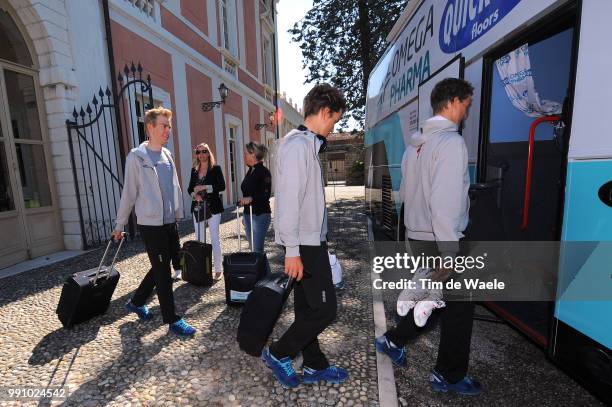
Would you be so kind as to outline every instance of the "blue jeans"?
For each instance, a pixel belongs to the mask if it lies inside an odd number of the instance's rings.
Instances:
[[[253,236],[254,244],[251,240],[251,226],[250,217],[247,210],[243,218],[245,229],[246,237],[252,251],[257,252],[264,252],[264,244],[266,235],[271,222],[271,213],[266,213],[259,215],[253,215]]]

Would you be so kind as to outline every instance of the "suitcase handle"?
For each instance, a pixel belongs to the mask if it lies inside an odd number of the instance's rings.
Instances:
[[[233,264],[232,260],[237,258],[244,257],[249,258],[251,257],[251,253],[239,252],[237,252],[228,257],[227,260],[228,265],[232,265]],[[242,265],[246,265],[253,266],[257,264],[257,259],[252,260],[254,261],[248,263],[242,262],[238,262],[235,264]]]
[[[113,240],[111,237],[106,248],[99,265],[97,270],[93,281],[93,285],[95,285],[99,277],[100,272],[109,250],[112,244]],[[111,264],[108,270],[110,276],[110,271],[112,270],[115,263],[120,250],[123,243],[127,234],[123,231],[121,235],[122,237],[118,247]]]
[[[201,223],[200,216],[200,209],[202,204],[197,204],[194,208],[197,212],[197,228],[196,232],[197,240],[200,241],[200,221]],[[205,217],[204,222],[205,222],[204,227],[204,243],[206,243],[207,237],[206,233],[207,225],[207,220]]]
[[[238,252],[241,252],[241,228],[239,218],[240,220],[239,213],[239,208],[240,204],[238,201],[236,210],[237,216],[236,221],[237,219],[237,224],[238,246]],[[252,204],[250,204],[249,207],[250,220],[251,230],[251,250],[254,245],[253,219],[252,210]],[[244,214],[244,207],[243,209],[243,216]]]

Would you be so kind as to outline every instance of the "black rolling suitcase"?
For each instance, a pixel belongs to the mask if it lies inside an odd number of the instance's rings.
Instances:
[[[260,356],[263,349],[281,313],[292,287],[293,280],[283,273],[273,273],[266,276],[257,282],[253,290],[249,296],[242,310],[237,333],[237,340],[240,348],[248,354],[254,356]]]
[[[200,229],[198,221],[197,234],[197,240],[193,240],[185,242],[182,247],[181,252],[183,267],[181,274],[183,280],[191,284],[199,286],[210,286],[213,284],[212,267],[212,245],[206,242],[206,234],[207,220],[204,228],[204,242],[199,242],[199,231]],[[201,211],[197,210],[198,216]]]
[[[238,245],[238,252],[225,255],[223,260],[223,264],[226,298],[226,305],[240,305],[244,304],[255,285],[266,273],[266,257],[265,253],[251,252],[241,252],[240,225],[239,211],[236,207],[237,217]],[[250,210],[251,226],[251,242],[253,242],[253,232],[252,209],[249,205]]]
[[[67,279],[63,286],[59,302],[56,311],[59,319],[65,328],[88,320],[98,315],[104,314],[110,305],[111,298],[119,281],[120,275],[114,267],[115,262],[120,249],[125,239],[125,234],[120,242],[110,267],[102,266],[105,260],[113,241],[112,238],[109,242],[98,267],[88,270],[75,273]]]

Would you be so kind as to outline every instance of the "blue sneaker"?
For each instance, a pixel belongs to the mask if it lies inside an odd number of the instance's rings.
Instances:
[[[291,358],[285,357],[279,360],[271,354],[268,347],[265,347],[260,358],[265,362],[266,366],[272,370],[274,376],[281,384],[284,388],[294,388],[298,386],[300,382],[298,377],[293,367]]]
[[[332,365],[324,369],[316,370],[303,366],[303,381],[307,384],[311,384],[316,383],[320,381],[325,381],[329,383],[336,384],[340,384],[347,380],[349,375],[347,369],[340,368]]]
[[[130,300],[125,304],[125,308],[130,312],[134,312],[138,315],[139,319],[145,321],[150,320],[153,318],[153,314],[149,311],[147,306],[145,305],[139,306],[135,306]]]
[[[439,392],[454,392],[463,395],[479,395],[481,392],[481,387],[480,383],[467,376],[458,382],[453,384],[449,383],[442,375],[435,370],[433,370],[429,381],[433,390]]]
[[[193,336],[197,330],[190,325],[182,318],[177,321],[169,325],[169,330],[177,335],[182,336]]]
[[[399,367],[407,367],[406,353],[405,348],[399,348],[389,341],[385,335],[383,335],[375,340],[375,347],[378,352],[386,354],[391,360],[393,364]]]

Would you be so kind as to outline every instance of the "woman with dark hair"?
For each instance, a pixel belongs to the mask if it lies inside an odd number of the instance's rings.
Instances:
[[[271,221],[271,213],[270,202],[272,177],[270,171],[263,165],[263,161],[267,153],[267,149],[264,145],[254,142],[250,142],[245,145],[244,158],[245,163],[249,168],[241,185],[243,197],[239,203],[244,206],[244,214],[243,218],[246,235],[252,251],[257,252],[264,252],[264,247],[265,237]],[[248,211],[252,209],[252,223]],[[253,228],[253,241],[251,241],[251,228]]]
[[[205,218],[209,215],[208,222],[210,234],[210,239],[213,249],[214,279],[220,279],[222,272],[222,256],[219,232],[219,228],[221,219],[221,215],[224,209],[219,193],[225,190],[225,183],[221,167],[217,165],[213,154],[209,147],[206,143],[202,143],[195,147],[194,153],[195,157],[193,163],[188,191],[193,199],[191,209],[193,216],[194,228],[196,231],[196,238],[198,235],[203,243],[205,236]],[[204,203],[200,212],[194,212],[194,208]]]

